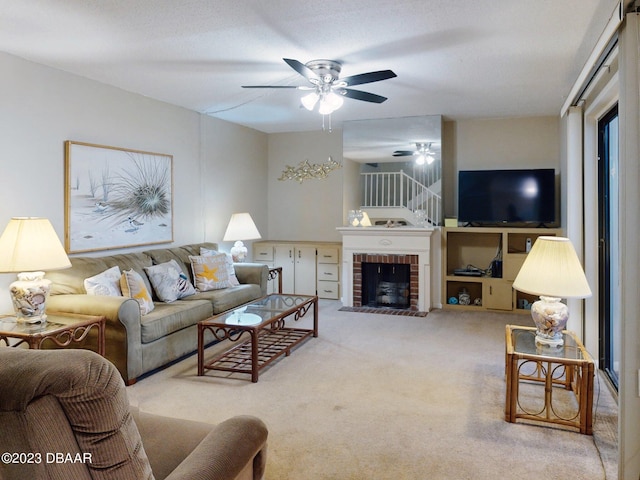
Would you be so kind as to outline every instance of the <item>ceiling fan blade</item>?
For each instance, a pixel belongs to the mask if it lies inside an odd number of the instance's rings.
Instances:
[[[242,85],[242,88],[301,88],[294,85]]]
[[[411,151],[395,151],[393,154],[393,156],[412,156],[417,152]]]
[[[280,86],[260,85],[252,85],[248,86],[241,86],[241,88],[264,88],[285,89],[291,89],[291,88],[295,89],[299,89],[301,87],[295,86],[288,86],[290,85],[284,86]]]
[[[283,58],[286,63],[297,72],[308,80],[310,81],[315,80],[315,81],[319,80],[318,76],[309,68],[304,64],[297,60],[293,59]]]
[[[397,76],[393,71],[389,70],[383,70],[379,71],[371,72],[342,78],[341,77],[340,82],[345,82],[346,86],[360,85],[361,84],[376,82],[396,77]]]
[[[348,89],[341,89],[337,92],[349,98],[375,103],[382,103],[387,100],[387,97],[382,96],[358,90]]]

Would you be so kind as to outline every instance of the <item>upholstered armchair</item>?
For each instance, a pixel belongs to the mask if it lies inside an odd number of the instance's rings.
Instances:
[[[233,417],[216,426],[147,414],[131,409],[122,378],[112,364],[95,353],[85,350],[29,350],[17,348],[0,347],[0,455],[0,480],[35,479],[115,479],[122,480],[155,479],[238,479],[257,480],[263,477],[265,467],[267,430],[263,422],[252,416]]]

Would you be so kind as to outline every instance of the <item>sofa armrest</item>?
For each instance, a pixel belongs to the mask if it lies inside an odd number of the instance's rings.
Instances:
[[[268,277],[269,269],[267,265],[256,263],[234,263],[234,267],[238,281],[242,284],[255,284],[260,285],[263,296],[267,294]]]
[[[140,433],[145,451],[149,459],[155,478],[159,480],[164,478],[168,480],[189,479],[236,480],[243,474],[252,473],[249,479],[258,480],[263,477],[266,463],[266,454],[267,428],[261,420],[252,416],[237,416],[215,425],[160,416],[142,412],[133,406],[132,412]]]
[[[105,342],[106,346],[105,357],[117,367],[126,383],[128,384],[142,374],[141,335],[140,308],[136,300],[125,297],[98,296],[83,294],[51,295],[47,302],[47,312],[52,313],[69,313],[102,316],[106,318]]]

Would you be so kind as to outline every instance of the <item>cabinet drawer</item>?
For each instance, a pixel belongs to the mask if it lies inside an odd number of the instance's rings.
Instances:
[[[328,299],[339,299],[339,283],[330,281],[318,281],[317,292],[318,297]]]
[[[337,264],[318,264],[317,271],[317,276],[318,280],[323,281],[333,281],[335,282],[339,280],[339,270]]]
[[[339,248],[317,248],[317,259],[318,263],[335,264],[339,262]]]
[[[253,251],[254,261],[261,262],[272,262],[274,259],[274,250],[272,246],[262,245],[253,245]]]

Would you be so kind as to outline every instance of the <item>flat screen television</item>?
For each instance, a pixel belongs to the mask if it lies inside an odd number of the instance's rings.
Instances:
[[[546,224],[555,222],[555,169],[514,169],[512,170],[476,170],[460,171],[458,181],[458,221],[470,224]]]

